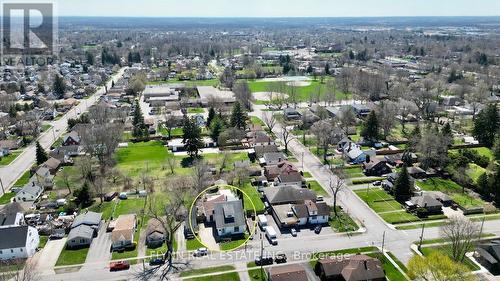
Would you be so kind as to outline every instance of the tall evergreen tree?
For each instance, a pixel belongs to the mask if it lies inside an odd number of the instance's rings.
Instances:
[[[53,86],[53,92],[55,93],[56,97],[60,99],[63,98],[66,91],[66,85],[63,78],[59,75],[56,75],[55,78]]]
[[[183,128],[183,140],[184,146],[187,152],[190,157],[197,157],[198,155],[199,149],[203,147],[203,144],[201,136],[201,130],[199,126],[198,126],[193,118],[188,118],[186,117],[184,121]]]
[[[444,126],[441,131],[441,133],[447,146],[451,146],[453,143],[453,133],[451,127],[451,125],[447,122]]]
[[[43,163],[48,160],[48,156],[46,152],[42,147],[38,141],[36,143],[36,161],[37,165],[41,165]]]
[[[373,141],[378,139],[379,137],[379,124],[378,119],[376,114],[373,110],[369,115],[365,123],[362,131],[361,134],[365,139]]]
[[[478,141],[488,147],[492,147],[497,136],[497,133],[500,127],[500,119],[498,115],[497,105],[491,104],[480,112],[476,117],[474,124],[473,134],[477,139]]]
[[[211,125],[212,120],[213,120],[216,115],[215,109],[212,107],[210,107],[208,114],[207,120],[206,124],[207,122],[207,127],[210,127]]]
[[[407,167],[408,166],[404,165],[396,180],[394,184],[394,191],[395,199],[400,202],[403,202],[407,200],[411,197],[411,184],[408,172]]]
[[[231,127],[233,127],[237,128],[241,130],[245,130],[246,126],[247,117],[245,111],[241,108],[241,104],[238,102],[236,102],[233,107],[231,115],[230,123]]]
[[[148,131],[147,127],[144,122],[144,118],[138,101],[136,100],[134,108],[134,114],[132,122],[133,127],[132,136],[136,138],[144,138],[148,137]]]

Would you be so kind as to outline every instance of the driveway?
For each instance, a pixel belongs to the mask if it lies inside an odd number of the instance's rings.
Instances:
[[[199,228],[199,237],[202,242],[210,249],[208,250],[220,250],[219,244],[217,244],[215,239],[213,235],[213,231],[212,227],[205,227],[205,225],[200,223]]]
[[[52,272],[54,267],[55,266],[61,252],[64,248],[66,244],[67,238],[56,240],[49,240],[45,246],[40,253],[35,262],[36,262],[38,271],[42,273],[47,271]]]
[[[94,238],[89,249],[85,263],[85,266],[89,265],[89,264],[106,263],[111,259],[111,254],[110,250],[111,244],[111,233],[106,233],[106,225],[104,221],[103,221],[99,230],[97,238]]]

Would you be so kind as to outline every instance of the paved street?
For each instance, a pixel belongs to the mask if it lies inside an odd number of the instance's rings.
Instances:
[[[99,99],[101,95],[105,93],[105,87],[100,87],[95,94],[87,99],[80,100],[79,104],[66,113],[63,117],[58,120],[50,122],[52,128],[42,133],[38,139],[43,148],[47,149],[60,137],[67,131],[67,120],[70,118],[75,118],[80,114],[87,111],[89,107],[96,103]],[[35,160],[35,144],[32,144],[24,149],[22,153],[11,163],[7,166],[0,168],[0,178],[1,178],[6,191],[14,184],[16,180],[22,176],[22,174],[32,166]],[[107,84],[108,90],[111,86],[112,80],[116,80],[122,76],[126,68],[121,68],[117,73],[113,75]],[[1,189],[0,191],[0,196],[3,194]]]

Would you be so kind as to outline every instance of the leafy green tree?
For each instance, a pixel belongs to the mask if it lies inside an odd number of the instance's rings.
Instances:
[[[196,123],[195,118],[185,118],[183,126],[183,140],[184,146],[187,152],[190,157],[198,157],[198,152],[203,146],[203,142],[201,136],[201,129]]]
[[[478,177],[476,184],[479,189],[481,193],[487,197],[490,197],[490,190],[491,192],[490,185],[490,181],[487,173],[485,172]]]
[[[241,130],[245,130],[246,126],[247,116],[243,109],[242,108],[240,103],[236,102],[233,107],[230,120],[230,125]]]
[[[53,90],[57,98],[63,98],[66,91],[66,85],[63,78],[59,75],[56,75],[54,81],[53,86]]]
[[[487,107],[480,112],[476,117],[474,124],[473,133],[479,142],[483,144],[488,147],[492,147],[497,136],[497,133],[500,127],[500,119],[498,115],[497,105],[493,104]]]
[[[36,161],[37,165],[41,165],[43,163],[48,160],[48,156],[46,152],[37,140],[36,145]]]
[[[500,204],[500,165],[496,165],[496,170],[493,176],[492,175],[491,186],[491,190],[494,192],[495,200],[496,205],[499,206]]]
[[[428,257],[423,257],[415,254],[408,264],[408,275],[411,280],[446,281],[453,281],[457,280],[466,281],[473,281],[477,279],[471,274],[469,269],[463,265],[454,261],[447,256],[438,251],[433,251]]]
[[[379,124],[378,119],[376,114],[373,110],[369,115],[364,125],[362,130],[361,135],[362,136],[367,140],[373,141],[378,139],[379,137]]]
[[[87,181],[85,181],[83,185],[80,189],[75,190],[73,194],[75,196],[76,200],[75,200],[77,204],[83,208],[90,206],[92,203],[92,196],[91,196]]]
[[[496,160],[499,161],[500,161],[500,131],[498,134],[497,132],[497,137],[494,144],[493,149],[493,154]]]
[[[217,141],[220,135],[224,129],[224,124],[220,117],[216,116],[212,121],[210,127],[210,134],[211,138],[215,141]]]
[[[407,166],[403,166],[403,167],[397,178],[395,183],[394,184],[394,194],[397,201],[402,202],[408,200],[411,196],[411,185],[410,178],[408,173]]]

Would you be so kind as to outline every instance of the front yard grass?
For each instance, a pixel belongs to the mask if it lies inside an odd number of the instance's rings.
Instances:
[[[248,270],[248,274],[251,280],[260,281],[266,281],[267,279],[266,275],[265,270],[263,271],[262,272],[260,268],[256,268],[258,269],[254,269]],[[262,274],[263,273],[265,274]]]
[[[25,185],[29,182],[31,176],[29,168],[26,172],[24,172],[22,176],[15,182],[13,186],[17,187],[21,187]]]
[[[138,246],[139,237],[140,233],[137,231],[134,235],[135,248],[132,250],[126,250],[120,253],[120,252],[113,251],[112,254],[112,260],[121,260],[125,259],[134,258],[138,256]],[[129,260],[130,264],[134,264],[137,263],[137,260]]]
[[[314,180],[315,181],[309,181],[307,182],[307,186],[318,195],[320,196],[324,196],[324,197],[328,196],[328,194],[318,182]]]
[[[8,193],[4,193],[0,198],[0,205],[2,205],[10,203],[12,198],[17,194],[13,192],[6,192]]]
[[[197,281],[240,281],[239,274],[236,272],[229,272],[231,273],[227,273],[218,275],[207,276],[203,277],[191,278],[184,278],[184,280]]]
[[[88,253],[89,249],[90,248],[85,248],[74,250],[68,249],[66,248],[62,250],[56,263],[56,266],[61,266],[76,265],[85,263],[86,257]]]
[[[13,162],[22,152],[22,150],[13,150],[15,151],[11,151],[9,155],[5,156],[0,158],[0,166],[6,166]]]
[[[224,265],[226,266],[212,267],[199,269],[195,269],[182,272],[180,274],[181,277],[186,277],[191,276],[202,275],[211,273],[222,272],[228,271],[235,270],[235,267],[231,265]]]
[[[228,251],[237,249],[241,247],[243,247],[243,245],[247,240],[249,238],[249,234],[247,233],[244,234],[246,235],[242,238],[237,240],[233,240],[229,242],[223,242],[219,243],[220,249],[220,250],[224,251]]]
[[[195,249],[206,247],[203,244],[198,241],[198,239],[194,238],[195,239],[190,239],[186,240],[186,247],[188,251],[190,251],[197,250]]]
[[[350,232],[358,230],[359,227],[355,221],[346,213],[338,207],[337,208],[337,217],[335,217],[335,215],[333,211],[333,207],[331,207],[330,217],[329,224],[331,228],[337,232]]]
[[[461,186],[451,180],[447,180],[439,178],[432,178],[425,181],[417,181],[416,184],[424,190],[429,191],[440,191],[450,196],[454,202],[458,204],[465,209],[477,207],[483,207],[485,203],[482,199],[473,197],[466,193],[461,192],[463,191]]]
[[[206,111],[202,108],[188,108],[187,111],[189,114],[201,114],[205,112]]]
[[[420,250],[424,256],[428,256],[431,252],[438,251],[442,253],[451,257],[452,256],[451,251],[451,247],[448,245],[439,245],[441,246],[423,247]],[[472,271],[475,271],[480,269],[478,266],[467,257],[465,257],[463,262],[461,263],[464,265]]]

